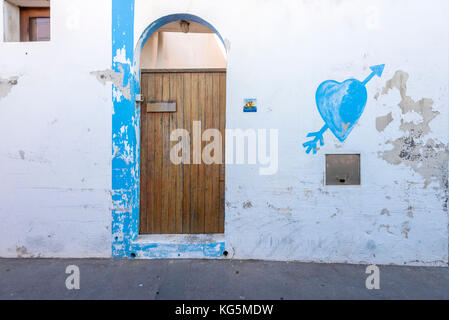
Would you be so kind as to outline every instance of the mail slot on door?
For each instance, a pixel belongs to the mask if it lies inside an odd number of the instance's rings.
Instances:
[[[147,113],[164,112],[176,112],[176,102],[149,102],[151,103],[147,103]]]
[[[360,154],[327,154],[326,157],[326,185],[361,185],[360,170]]]

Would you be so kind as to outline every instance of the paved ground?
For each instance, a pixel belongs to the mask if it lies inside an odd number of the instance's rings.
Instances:
[[[98,259],[0,259],[0,299],[234,299],[366,299],[449,299],[449,268],[396,267],[390,266],[380,266],[381,277],[380,290],[367,290],[365,286],[366,274],[366,266],[275,262],[245,261],[161,260],[120,260]],[[77,265],[80,270],[80,290],[66,290],[65,283],[67,276],[64,271],[68,265]]]

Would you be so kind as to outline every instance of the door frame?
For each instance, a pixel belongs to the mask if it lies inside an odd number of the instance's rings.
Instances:
[[[140,55],[145,44],[149,37],[162,26],[171,22],[183,20],[199,23],[213,30],[224,44],[223,38],[213,26],[199,17],[191,14],[173,14],[157,19],[146,28],[140,37],[134,50],[125,50],[134,47],[134,0],[112,0],[112,60],[113,70],[121,76],[122,83],[113,83],[112,148],[113,155],[112,160],[112,256],[119,258],[195,258],[216,259],[226,256],[224,235],[190,236],[155,235],[145,236],[139,236],[140,201],[140,143],[141,107],[136,98],[141,91]]]

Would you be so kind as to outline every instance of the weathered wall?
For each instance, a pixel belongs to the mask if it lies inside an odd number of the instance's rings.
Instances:
[[[448,36],[448,1],[280,1],[231,1],[223,2],[179,1],[173,2],[136,0],[135,42],[149,24],[161,16],[181,12],[197,15],[212,24],[225,39],[228,51],[227,128],[279,128],[279,172],[272,176],[259,176],[256,166],[227,166],[226,248],[234,258],[347,262],[447,265],[448,256],[447,171],[448,105],[448,44],[446,40]],[[342,81],[353,77],[362,80],[370,73],[370,66],[385,63],[386,67],[382,78],[375,78],[368,84],[368,104],[358,124],[344,144],[327,132],[325,146],[315,155],[306,155],[301,145],[309,132],[317,131],[323,124],[315,105],[315,91],[321,82],[328,79]],[[325,153],[360,153],[362,157],[362,187],[327,187],[323,185]],[[260,112],[250,115],[242,113],[243,98],[257,97]],[[376,119],[392,113],[393,122],[389,123]],[[409,79],[398,79],[407,72]],[[416,142],[410,143],[410,134]]]
[[[160,17],[175,13],[189,13],[201,17],[213,25],[226,41],[228,54],[227,128],[279,128],[279,171],[273,176],[260,176],[257,166],[233,165],[227,166],[226,189],[226,224],[225,245],[232,258],[337,262],[448,265],[447,169],[448,119],[448,1],[393,0],[259,1],[135,0],[134,44],[147,26]],[[75,2],[53,1],[52,6],[52,41],[48,43],[0,43],[0,111],[2,144],[0,156],[1,195],[0,256],[109,256],[111,251],[110,209],[111,149],[111,82],[122,89],[114,98],[131,98],[132,88],[123,87],[123,74],[111,71],[111,5],[109,1],[83,1]],[[365,79],[370,73],[370,65],[387,64],[382,77],[373,78],[367,86],[368,102],[360,120],[345,142],[341,143],[329,132],[325,133],[326,144],[314,155],[307,155],[302,147],[308,133],[319,130],[324,125],[315,105],[315,91],[324,80]],[[325,153],[360,153],[362,158],[362,185],[358,187],[324,187],[324,157]],[[243,98],[257,98],[259,110],[257,114],[243,114]],[[115,58],[118,62],[125,54],[120,50]],[[126,158],[120,150],[113,156]]]
[[[0,43],[0,163],[0,217],[0,257],[108,257],[111,251],[110,209],[111,171],[111,84],[100,84],[90,71],[110,69],[111,61],[111,3],[106,0],[94,1],[83,0],[79,1],[51,1],[52,23],[51,42]]]

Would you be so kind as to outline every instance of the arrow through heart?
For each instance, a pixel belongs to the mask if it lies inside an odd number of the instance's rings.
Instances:
[[[314,139],[303,144],[308,155],[312,150],[315,155],[319,149],[318,144],[324,147],[324,139],[323,135],[328,129],[343,143],[351,132],[363,113],[367,102],[367,95],[366,84],[375,76],[381,77],[385,67],[385,64],[370,67],[372,73],[362,82],[356,79],[349,79],[341,83],[333,80],[328,80],[320,84],[316,92],[316,104],[319,112],[325,123],[323,127],[320,131],[310,133],[306,136]]]

